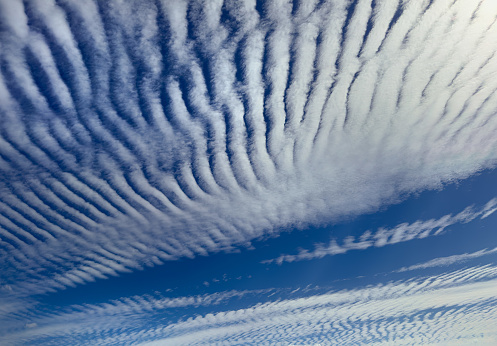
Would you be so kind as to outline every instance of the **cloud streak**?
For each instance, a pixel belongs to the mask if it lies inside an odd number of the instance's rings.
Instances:
[[[483,219],[489,216],[496,211],[497,202],[497,198],[493,198],[482,207],[476,210],[473,206],[469,206],[459,213],[455,215],[449,214],[445,215],[438,219],[432,219],[423,221],[419,220],[413,223],[402,223],[390,229],[380,228],[373,232],[369,230],[366,231],[356,239],[354,236],[349,236],[344,239],[340,245],[335,238],[327,245],[321,243],[315,244],[315,248],[311,251],[304,249],[300,250],[298,254],[294,255],[286,254],[281,255],[277,258],[263,261],[264,264],[274,263],[281,264],[285,262],[290,262],[317,259],[327,256],[331,256],[345,253],[352,250],[363,250],[373,247],[380,247],[391,245],[416,239],[422,239],[431,236],[435,236],[445,231],[449,227],[458,224],[463,224],[468,223],[478,218]]]
[[[106,304],[90,306],[72,306],[67,312],[47,313],[43,316],[30,320],[29,325],[15,336],[15,340],[33,343],[45,340],[55,345],[86,343],[90,341],[102,345],[134,343],[148,345],[162,344],[187,345],[228,342],[233,343],[346,344],[365,343],[379,345],[385,344],[434,343],[453,344],[459,342],[476,342],[489,344],[495,341],[497,336],[493,327],[497,318],[496,302],[497,298],[495,290],[497,271],[496,266],[484,265],[433,276],[398,281],[350,290],[332,291],[323,294],[305,295],[298,298],[275,300],[234,310],[224,311],[222,303],[230,299],[240,299],[240,304],[248,304],[243,299],[256,295],[267,296],[268,291],[226,292],[194,297],[164,298],[141,296],[125,298]],[[167,320],[167,311],[171,309],[205,306],[212,310],[218,304],[220,311],[198,315],[195,309],[180,320]],[[12,340],[13,336],[4,338],[5,343]]]
[[[445,257],[436,258],[432,260],[426,262],[413,265],[408,267],[404,267],[398,270],[398,272],[402,272],[423,269],[434,267],[447,266],[457,263],[465,262],[469,260],[492,254],[497,253],[497,248],[489,250],[485,249],[470,253],[466,253],[458,255],[454,255]]]

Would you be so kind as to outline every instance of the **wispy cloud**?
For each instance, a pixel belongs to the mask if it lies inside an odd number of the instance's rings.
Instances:
[[[451,226],[463,223],[468,223],[478,218],[486,218],[496,211],[497,202],[497,198],[493,198],[482,207],[476,210],[474,206],[469,206],[459,213],[455,215],[449,214],[445,215],[438,219],[432,219],[423,221],[419,220],[413,223],[402,223],[390,229],[380,228],[373,232],[369,230],[365,231],[358,239],[352,236],[346,237],[339,245],[336,239],[332,239],[328,245],[320,243],[316,244],[313,250],[301,249],[297,255],[284,254],[279,256],[278,258],[266,260],[262,262],[268,264],[274,262],[280,264],[284,262],[290,262],[315,259],[326,256],[342,254],[352,250],[363,250],[373,247],[381,247],[407,241],[429,237],[438,235]]]
[[[398,272],[402,272],[429,268],[433,267],[448,266],[452,264],[464,262],[473,259],[492,254],[497,253],[497,247],[490,250],[486,249],[480,250],[475,252],[449,256],[445,257],[436,258],[432,260],[426,262],[413,265],[408,267],[404,267],[398,270]]]

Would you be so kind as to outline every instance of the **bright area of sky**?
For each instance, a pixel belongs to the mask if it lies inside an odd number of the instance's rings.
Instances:
[[[497,79],[497,1],[475,0],[182,1],[0,0],[0,345],[201,345],[218,344],[345,345],[460,344],[497,345]]]

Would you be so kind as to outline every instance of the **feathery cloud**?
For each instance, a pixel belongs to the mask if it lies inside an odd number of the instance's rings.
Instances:
[[[469,206],[459,213],[455,215],[449,214],[443,216],[438,219],[432,219],[424,221],[419,220],[413,223],[402,223],[390,229],[380,228],[373,232],[367,230],[357,238],[350,236],[346,237],[342,242],[342,244],[338,244],[336,239],[332,239],[328,245],[317,243],[312,251],[305,249],[300,250],[297,255],[284,254],[274,259],[265,260],[261,263],[269,264],[274,262],[278,264],[285,262],[290,262],[315,259],[334,255],[343,254],[351,250],[363,250],[373,247],[381,247],[407,241],[429,237],[438,235],[451,226],[462,223],[468,223],[478,218],[484,219],[496,211],[497,198],[493,198],[482,207],[476,210],[473,206]]]

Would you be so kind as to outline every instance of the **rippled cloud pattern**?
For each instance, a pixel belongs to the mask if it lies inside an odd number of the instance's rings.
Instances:
[[[230,252],[251,247],[253,241],[279,234],[282,230],[332,222],[375,211],[423,190],[439,188],[448,183],[497,166],[497,2],[492,0],[424,0],[196,1],[0,0],[0,237],[1,285],[17,299],[49,293],[181,259]],[[216,314],[211,322],[199,318],[169,327],[174,335],[192,324],[218,323]],[[279,263],[321,256],[304,253],[292,256],[273,253]],[[244,309],[236,319],[250,313]],[[321,306],[316,313],[327,314]]]

